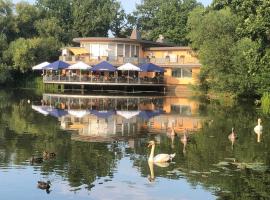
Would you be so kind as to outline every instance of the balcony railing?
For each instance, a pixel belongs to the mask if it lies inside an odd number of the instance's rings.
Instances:
[[[77,83],[88,84],[97,83],[95,84],[102,83],[100,84],[107,83],[111,83],[118,84],[116,83],[123,84],[143,84],[141,85],[150,84],[164,84],[164,77],[162,76],[152,78],[148,77],[111,77],[101,76],[97,77],[93,76],[93,77],[74,75],[76,76],[68,76],[50,75],[47,75],[43,76],[43,82],[46,83],[50,82],[63,83]]]
[[[60,60],[67,62],[75,63],[79,61],[82,61],[91,65],[94,65],[102,61],[107,61],[116,66],[119,66],[126,63],[131,63],[136,65],[140,65],[145,63],[150,62],[161,65],[188,64],[199,64],[198,60],[194,58],[193,59],[173,58],[168,57],[164,58],[144,58],[132,57],[112,56],[101,56],[97,57],[87,56],[80,56],[82,57],[76,56],[60,56]]]

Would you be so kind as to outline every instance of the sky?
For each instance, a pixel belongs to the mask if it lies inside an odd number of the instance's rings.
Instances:
[[[141,2],[141,0],[120,0],[120,3],[121,1],[123,7],[127,13],[131,13],[135,8],[136,4],[137,2],[137,4]],[[211,0],[199,0],[197,1],[203,3],[204,6],[210,5],[209,4],[213,1]],[[35,2],[35,0],[26,0],[26,1],[31,3]],[[21,1],[19,0],[13,0],[14,3]]]
[[[136,2],[137,4],[141,2],[141,0],[120,0],[122,4],[122,5],[126,12],[131,13],[135,8]],[[209,5],[212,1],[213,0],[198,0],[196,1],[200,2],[205,6]]]

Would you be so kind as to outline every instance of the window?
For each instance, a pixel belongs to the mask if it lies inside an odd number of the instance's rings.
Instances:
[[[180,68],[176,68],[178,69],[172,69],[172,77],[181,78],[182,77],[181,73],[182,75],[182,69]]]
[[[171,105],[171,113],[174,114],[187,115],[191,115],[191,107],[187,105]]]
[[[134,57],[135,53],[135,46],[133,45],[131,45],[131,57]]]
[[[186,78],[191,78],[192,76],[192,69],[186,68],[182,68],[182,77],[184,78],[188,77]]]
[[[125,57],[130,57],[130,45],[127,45],[126,43],[125,48]]]
[[[124,56],[124,44],[117,44],[117,56]]]
[[[192,69],[186,68],[174,68],[176,69],[172,69],[172,77],[181,78],[192,78]]]
[[[138,57],[139,57],[139,46],[136,46],[136,52],[135,56]]]

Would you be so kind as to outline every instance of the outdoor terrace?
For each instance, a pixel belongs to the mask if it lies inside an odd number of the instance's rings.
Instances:
[[[162,86],[166,83],[164,83],[164,78],[162,77],[152,77],[154,78],[148,77],[131,77],[125,76],[127,77],[119,77],[99,76],[90,76],[92,77],[87,76],[73,75],[75,76],[50,75],[47,75],[43,76],[43,82],[46,83],[64,84],[83,85],[109,85],[107,84],[114,85],[143,85],[151,85]]]
[[[164,58],[147,58],[129,57],[125,57],[117,56],[113,57],[109,56],[93,57],[89,56],[60,56],[59,59],[65,62],[67,62],[71,64],[81,61],[86,63],[90,65],[94,65],[102,61],[107,61],[109,62],[115,66],[119,66],[127,63],[131,63],[135,65],[139,65],[151,62],[156,64],[169,66],[172,65],[179,65],[196,64],[200,65],[200,64],[197,58],[186,60],[184,62],[183,58],[179,57],[173,58],[168,57]]]

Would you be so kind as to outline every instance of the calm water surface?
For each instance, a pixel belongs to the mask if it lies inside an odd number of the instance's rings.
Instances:
[[[59,200],[64,199],[118,199],[226,199],[270,199],[270,193],[270,154],[269,117],[261,113],[260,109],[248,104],[230,106],[186,97],[162,97],[150,96],[146,97],[118,95],[103,96],[97,95],[79,95],[47,94],[37,95],[30,91],[0,91],[0,189],[1,199],[55,199]],[[169,165],[151,165],[147,161],[150,151],[147,145],[150,140],[156,140],[156,153],[176,153],[175,159]],[[42,156],[44,150],[56,153],[55,158],[45,160],[41,163],[30,163],[31,156]],[[36,184],[38,180],[51,181],[52,185],[49,191],[38,189]],[[263,133],[258,135],[254,131],[258,117],[262,117]],[[232,126],[237,137],[236,141],[228,138],[232,131]],[[176,136],[171,135],[171,127],[175,127]],[[188,142],[183,141],[184,135],[188,136]],[[31,103],[27,103],[27,99],[31,99]]]

